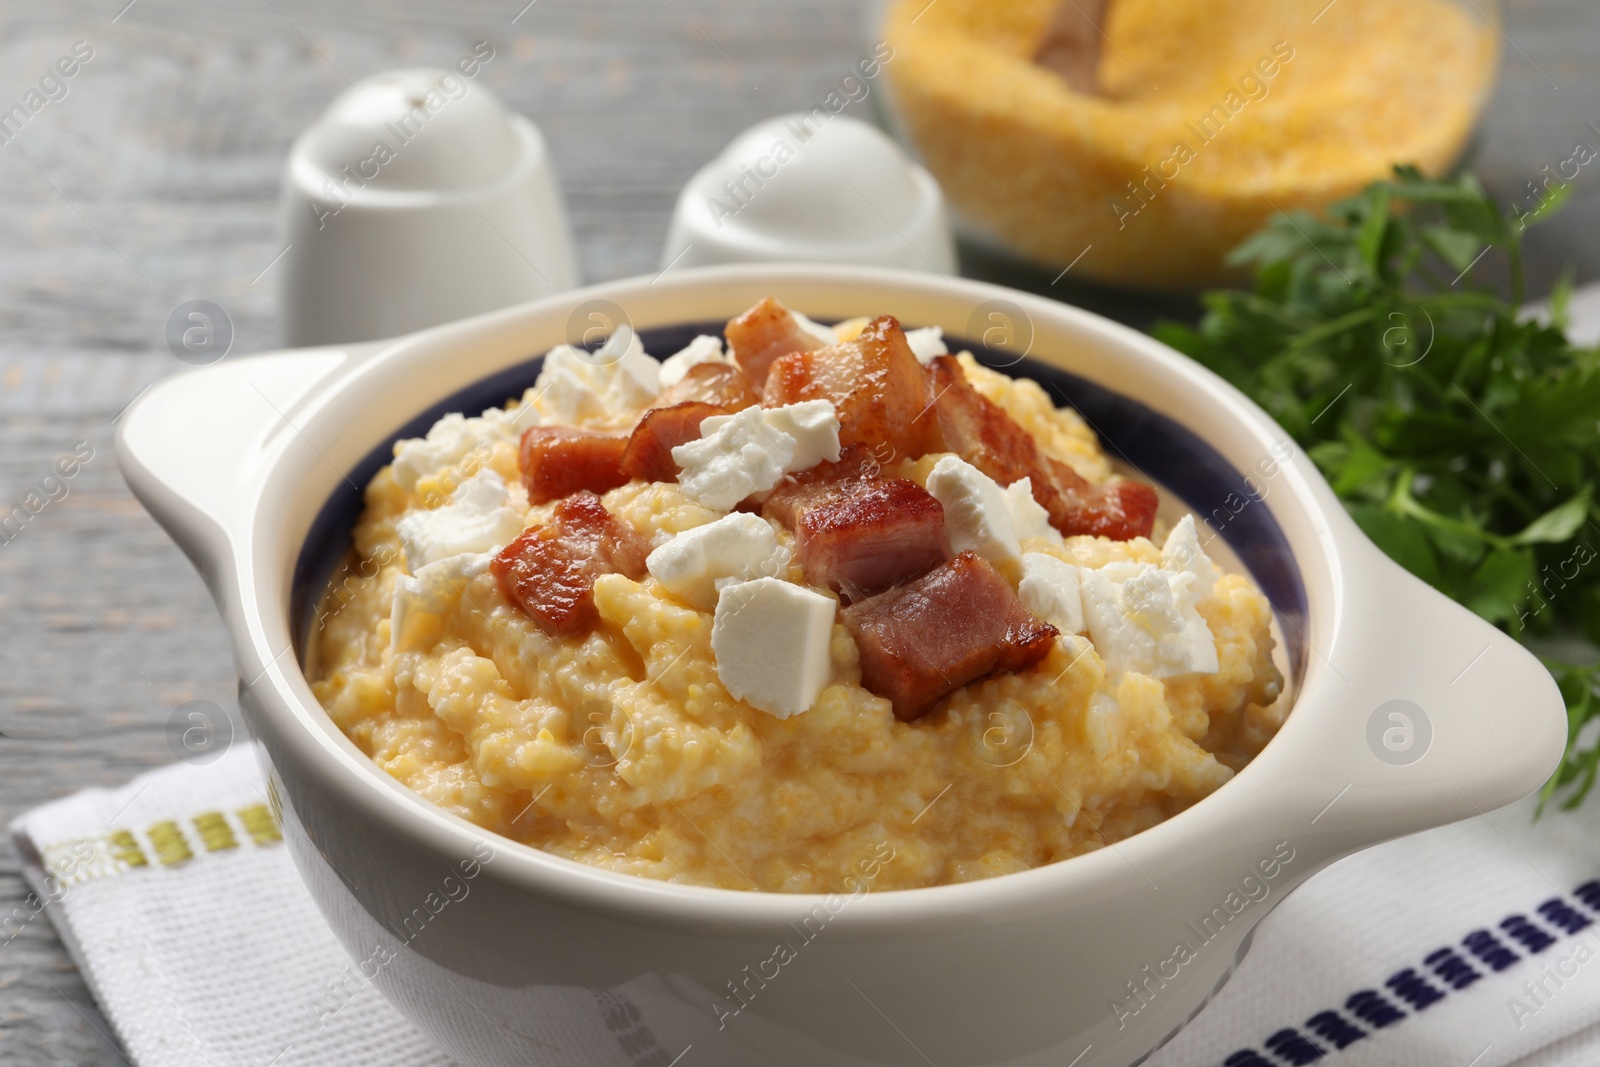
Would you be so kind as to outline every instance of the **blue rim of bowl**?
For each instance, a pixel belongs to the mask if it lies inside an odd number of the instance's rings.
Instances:
[[[1280,617],[1294,690],[1300,687],[1307,659],[1308,608],[1304,582],[1287,539],[1256,479],[1241,472],[1196,432],[1134,399],[1035,359],[952,336],[945,337],[951,351],[970,350],[979,362],[1014,377],[1033,379],[1058,403],[1073,407],[1096,432],[1107,455],[1178,497],[1234,551]],[[290,617],[298,662],[304,667],[320,601],[352,549],[351,532],[362,510],[364,486],[392,459],[395,441],[424,436],[437,420],[454,411],[469,415],[519,400],[536,379],[543,362],[542,354],[494,373],[443,398],[404,423],[356,464],[337,485],[312,522],[297,558],[290,590]],[[646,350],[654,354],[677,352],[699,334],[721,335],[723,321],[648,328],[638,331]]]

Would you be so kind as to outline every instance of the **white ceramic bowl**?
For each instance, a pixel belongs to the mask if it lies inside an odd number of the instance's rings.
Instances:
[[[264,742],[288,843],[315,899],[364,974],[461,1064],[662,1063],[693,1046],[682,1065],[1124,1065],[1136,1062],[1196,1012],[1233,966],[1254,924],[1297,883],[1338,857],[1382,840],[1494,809],[1534,790],[1553,768],[1566,734],[1561,701],[1549,674],[1513,641],[1403,572],[1360,533],[1302,454],[1272,463],[1288,436],[1231,386],[1147,337],[1072,307],[982,284],[873,269],[738,266],[611,283],[381,343],[283,352],[188,372],[155,385],[121,420],[117,451],[129,485],[201,569],[232,631],[249,727]],[[475,412],[533,382],[536,357],[599,312],[624,311],[655,351],[770,294],[822,321],[875,313],[1010,347],[989,354],[1045,378],[1072,397],[1096,424],[1109,450],[1163,482],[1200,515],[1228,517],[1221,531],[1274,601],[1289,646],[1298,702],[1280,733],[1236,779],[1188,810],[1115,846],[1051,866],[974,883],[837,898],[751,893],[668,884],[607,872],[497,838],[429,804],[378,769],[329,721],[300,672],[298,634],[342,544],[365,484],[397,436],[419,433],[444,410]],[[1242,886],[1259,884],[1268,894],[1232,913]],[[1239,506],[1248,473],[1262,498]],[[1398,699],[1414,732],[1388,717]],[[1261,862],[1293,853],[1268,877]],[[795,958],[771,963],[784,942]]]

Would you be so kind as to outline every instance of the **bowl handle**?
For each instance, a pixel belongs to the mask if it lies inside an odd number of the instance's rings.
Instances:
[[[230,543],[236,543],[252,513],[260,480],[268,470],[263,458],[285,435],[296,436],[300,411],[384,345],[383,342],[283,351],[224,362],[161,379],[140,396],[119,419],[114,446],[121,470],[133,493],[188,555],[218,599],[225,593]]]
[[[1307,807],[1326,804],[1313,819],[1316,833],[1366,844],[1486,813],[1537,790],[1554,770],[1566,743],[1566,715],[1560,691],[1546,668],[1517,641],[1400,568],[1361,535],[1355,533],[1349,559],[1351,595],[1336,648],[1310,651],[1313,669],[1324,675],[1323,698],[1341,705],[1337,714],[1304,717],[1324,734],[1297,749],[1310,754],[1298,787],[1322,792],[1321,799],[1306,795]]]

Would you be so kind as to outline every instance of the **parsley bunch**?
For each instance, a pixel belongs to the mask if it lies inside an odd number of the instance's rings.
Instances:
[[[1600,718],[1600,668],[1591,649],[1600,643],[1600,409],[1600,350],[1574,347],[1562,332],[1568,283],[1558,286],[1544,322],[1518,311],[1523,299],[1521,232],[1559,209],[1564,191],[1549,192],[1532,212],[1507,216],[1470,174],[1437,181],[1400,166],[1394,177],[1334,206],[1324,215],[1283,214],[1233,252],[1232,262],[1255,267],[1255,289],[1209,292],[1199,326],[1159,324],[1156,336],[1220,374],[1253,398],[1303,445],[1361,528],[1396,561],[1436,588],[1517,637],[1547,648],[1557,636],[1584,649],[1576,662],[1545,659],[1568,704],[1569,732],[1565,761],[1545,789],[1544,800],[1568,785],[1565,807],[1579,804],[1600,774],[1600,740],[1583,726]],[[1491,263],[1509,272],[1511,300],[1473,279]]]

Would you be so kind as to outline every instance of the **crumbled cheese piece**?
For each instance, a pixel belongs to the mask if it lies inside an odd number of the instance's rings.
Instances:
[[[401,575],[396,580],[391,611],[391,649],[397,652],[420,645],[421,628],[427,622],[418,616],[441,617],[450,611],[459,599],[468,581],[488,570],[493,553],[458,553],[420,567],[414,575]]]
[[[495,471],[485,468],[456,487],[449,503],[438,508],[410,513],[397,520],[396,529],[404,547],[410,571],[415,574],[428,564],[454,555],[498,550],[523,531],[523,515],[507,505],[507,485]]]
[[[672,456],[680,468],[678,480],[680,486],[689,496],[705,506],[727,512],[752,493],[769,491],[777,485],[794,456],[796,443],[794,438],[769,424],[761,415],[761,408],[753,407],[726,418],[713,432],[705,424],[714,421],[711,417],[702,422],[702,439],[672,448]]]
[[[540,420],[538,412],[534,403],[535,387],[530,386],[514,407],[485,409],[480,417],[486,429],[512,440],[519,439],[523,431],[530,427],[539,425]]]
[[[1020,547],[1008,506],[1006,492],[995,482],[972,465],[954,455],[946,455],[937,462],[927,478],[926,489],[944,508],[946,540],[953,554],[970,549],[995,564],[1016,561],[1020,555]]]
[[[1218,569],[1205,552],[1199,541],[1196,521],[1192,515],[1186,515],[1174,527],[1169,534],[1162,549],[1162,567],[1166,570],[1179,573],[1186,572],[1195,575],[1197,597],[1201,600],[1209,598],[1220,575]]]
[[[836,601],[819,593],[771,576],[725,585],[718,595],[711,640],[719,678],[732,695],[775,717],[784,718],[809,710],[831,678],[830,644]]]
[[[790,314],[800,329],[822,341],[826,345],[832,345],[837,343],[837,337],[834,329],[816,322],[812,320],[800,312],[790,309]]]
[[[905,332],[906,339],[913,353],[921,364],[925,365],[931,362],[935,357],[948,354],[949,350],[943,339],[941,327],[934,326],[914,329]]]
[[[1030,538],[1043,538],[1054,544],[1061,544],[1065,541],[1060,533],[1050,522],[1048,513],[1042,505],[1038,504],[1032,493],[1031,478],[1024,478],[1009,485],[1004,491],[1007,507],[1018,541]]]
[[[717,602],[717,587],[730,581],[744,581],[762,577],[781,577],[787,569],[791,556],[789,549],[780,544],[770,523],[756,514],[734,513],[702,526],[680,532],[652,551],[646,561],[647,570],[671,592],[700,610],[711,611]]]
[[[773,408],[749,407],[733,415],[708,417],[701,422],[701,439],[672,448],[672,456],[681,468],[677,482],[691,498],[710,508],[727,512],[751,494],[771,491],[786,473],[811,468],[823,459],[839,459],[838,417],[830,401],[819,400]]]
[[[725,352],[721,338],[709,335],[699,335],[680,351],[662,361],[659,368],[659,384],[663,389],[678,384],[692,367],[704,363],[732,363],[731,356]]]
[[[1199,598],[1198,579],[1190,572],[1173,573],[1150,564],[1122,562],[1080,572],[1081,601],[1087,632],[1103,661],[1114,672],[1137,672],[1160,678],[1192,673],[1215,673],[1219,668],[1214,636],[1195,606]]]
[[[395,458],[391,467],[393,479],[404,490],[411,491],[422,477],[454,464],[471,451],[477,439],[468,424],[468,420],[461,413],[449,413],[432,426],[425,437],[397,441],[394,447]]]
[[[582,426],[640,412],[660,395],[660,364],[645,352],[635,330],[620,325],[600,349],[592,353],[563,343],[548,351],[535,386],[535,406],[544,418],[569,425]]]
[[[787,467],[788,471],[807,470],[825,460],[835,463],[840,458],[839,419],[832,401],[818,399],[772,408],[758,408],[768,424],[794,438],[796,442],[795,454]],[[714,416],[703,421],[703,433],[705,425],[729,416]]]
[[[448,413],[431,427],[425,438],[406,439],[396,442],[391,472],[396,484],[408,492],[414,490],[419,480],[462,462],[470,454],[476,454],[480,464],[487,462],[496,444],[502,441],[516,441],[524,429],[539,423],[539,414],[525,397],[524,402],[512,410],[493,408],[485,410],[480,418],[470,419],[459,413]]]
[[[1080,571],[1078,567],[1046,553],[1030,552],[1021,556],[1022,577],[1018,587],[1019,598],[1029,612],[1055,626],[1063,635],[1082,633],[1085,629],[1080,587]]]

